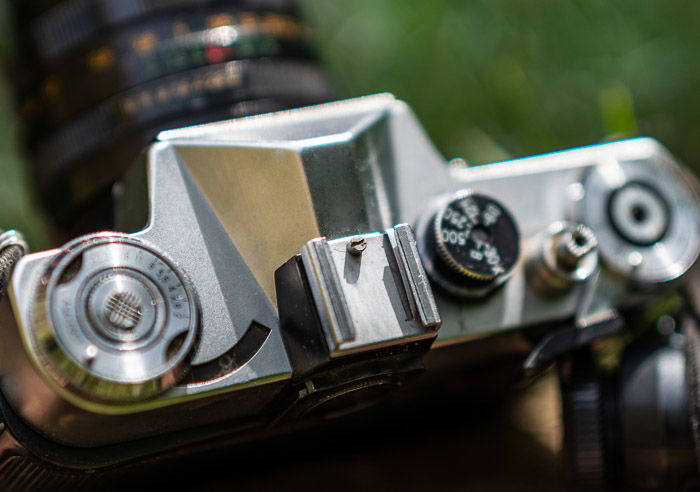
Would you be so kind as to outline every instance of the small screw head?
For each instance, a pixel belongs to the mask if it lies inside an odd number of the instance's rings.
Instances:
[[[362,254],[362,252],[367,248],[367,243],[364,237],[360,236],[356,236],[351,238],[347,244],[347,249],[348,253],[354,256],[358,256]]]
[[[656,327],[658,333],[665,336],[669,336],[673,335],[676,329],[676,323],[675,319],[671,316],[667,315],[663,315],[657,320]]]

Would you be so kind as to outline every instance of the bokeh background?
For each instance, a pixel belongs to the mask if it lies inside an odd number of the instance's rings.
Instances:
[[[301,0],[319,55],[342,98],[387,91],[410,103],[445,157],[462,157],[474,164],[483,163],[639,135],[656,137],[696,172],[700,149],[700,61],[700,4],[675,0],[574,0],[555,2],[522,0]],[[305,484],[309,475],[326,469],[318,486],[338,479],[347,486],[338,490],[354,490],[383,483],[388,477],[407,491],[434,486],[434,476],[461,477],[469,461],[472,484],[481,483],[478,476],[487,477],[490,485],[477,490],[509,490],[512,475],[530,476],[529,487],[522,483],[520,489],[545,490],[557,484],[554,466],[561,434],[555,381],[551,375],[522,396],[500,417],[486,425],[446,427],[443,433],[422,443],[422,454],[407,463],[398,458],[387,473],[385,457],[393,452],[389,447],[357,447],[343,457],[348,465],[339,469],[329,456],[312,466],[294,460],[272,471],[249,473],[238,485],[265,486],[287,481],[289,486]],[[34,250],[51,246],[45,222],[24,166],[13,98],[6,82],[0,82],[0,228],[16,227],[25,231]],[[15,52],[5,4],[0,2],[0,59]],[[437,457],[426,475],[420,466],[425,455]],[[207,485],[203,490],[229,490],[230,482],[224,478],[218,486]],[[513,445],[513,434],[535,444]],[[460,454],[457,450],[467,442],[478,443]],[[503,449],[512,449],[508,461],[501,463]]]
[[[685,163],[693,167],[700,152],[700,64],[697,57],[700,44],[700,5],[678,0],[575,0],[563,2],[538,2],[522,0],[343,0],[300,0],[301,5],[312,29],[318,52],[342,98],[388,91],[409,102],[445,157],[463,157],[471,163],[482,163],[638,135],[650,135],[660,140]],[[22,162],[13,99],[4,82],[0,87],[0,227],[18,227],[26,231],[35,248],[47,246],[48,237]],[[0,4],[0,57],[14,52],[4,2]]]
[[[50,245],[50,235],[47,230],[47,222],[40,208],[30,181],[30,175],[24,159],[21,141],[21,126],[16,113],[16,106],[9,80],[12,76],[8,61],[14,53],[14,31],[22,26],[12,26],[9,18],[7,5],[4,0],[0,0],[0,65],[6,68],[0,74],[0,229],[17,228],[24,232],[33,251]]]
[[[654,136],[664,142],[676,155],[691,165],[700,153],[700,117],[700,64],[697,57],[700,46],[700,5],[673,0],[575,0],[563,2],[541,2],[522,0],[401,0],[349,0],[345,1],[303,0],[304,9],[317,38],[317,46],[341,94],[345,97],[389,90],[410,103],[445,156],[462,156],[474,164],[594,143],[606,139],[642,135]]]

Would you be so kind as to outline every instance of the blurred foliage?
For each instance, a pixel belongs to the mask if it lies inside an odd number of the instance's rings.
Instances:
[[[410,103],[445,157],[462,156],[474,164],[594,143],[606,139],[645,135],[657,137],[688,165],[694,166],[700,153],[700,120],[695,113],[700,107],[700,65],[696,51],[700,44],[700,5],[676,0],[574,0],[563,2],[538,2],[530,0],[343,0],[300,0],[315,36],[317,48],[342,97],[389,91]],[[17,123],[11,98],[5,86],[0,86],[0,192],[3,198],[0,210],[0,226],[11,224],[27,231],[34,244],[42,244],[46,237],[34,196],[26,192],[28,179],[18,153]],[[0,50],[4,55],[12,50],[4,9],[0,2]]]
[[[20,123],[15,111],[16,105],[6,77],[0,84],[0,229],[16,228],[23,232],[33,250],[44,248],[50,243],[46,222],[40,210],[40,206],[34,190],[30,183],[31,177],[22,153],[20,137]],[[12,27],[9,22],[5,3],[0,1],[0,60],[7,60],[13,51]],[[12,75],[10,68],[6,68],[8,75]]]
[[[343,97],[389,91],[410,103],[438,146],[447,157],[462,156],[474,164],[594,143],[606,139],[642,135],[658,138],[686,163],[693,166],[700,152],[700,119],[695,114],[700,108],[700,65],[697,50],[700,45],[700,5],[676,0],[580,0],[561,2],[541,2],[522,0],[349,0],[343,1],[305,0],[301,2],[316,36],[318,49]]]

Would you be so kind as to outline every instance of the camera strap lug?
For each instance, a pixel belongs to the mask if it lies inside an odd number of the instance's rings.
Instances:
[[[29,252],[29,248],[22,234],[16,230],[7,230],[0,233],[0,301],[4,296],[13,269],[18,260]]]

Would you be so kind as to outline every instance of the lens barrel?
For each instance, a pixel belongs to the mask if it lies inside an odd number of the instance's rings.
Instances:
[[[687,364],[697,358],[698,346],[687,339],[697,337],[697,326],[694,318],[684,315],[676,319],[665,315],[657,321],[658,331],[635,339],[626,346],[615,371],[602,371],[595,362],[592,352],[587,348],[571,353],[561,366],[562,396],[562,413],[564,424],[564,453],[570,481],[583,490],[616,490],[675,491],[698,490],[699,482],[697,451],[693,438],[693,422],[697,422],[697,382]]]
[[[309,47],[308,33],[292,0],[17,0],[12,3],[17,22],[20,43],[13,73],[26,130],[25,137],[40,195],[58,224],[71,229],[71,234],[109,225],[111,221],[110,188],[147,144],[162,130],[320,103],[333,99],[333,94]]]

